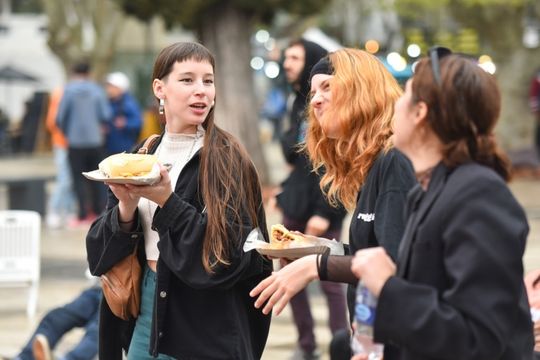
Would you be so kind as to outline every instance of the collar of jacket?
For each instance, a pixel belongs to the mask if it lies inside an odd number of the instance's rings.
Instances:
[[[398,268],[397,275],[403,277],[406,273],[410,256],[410,250],[414,241],[416,230],[419,224],[426,215],[442,191],[450,173],[450,169],[440,162],[433,171],[431,179],[427,189],[425,193],[419,184],[414,187],[408,194],[407,211],[407,222],[398,253]]]

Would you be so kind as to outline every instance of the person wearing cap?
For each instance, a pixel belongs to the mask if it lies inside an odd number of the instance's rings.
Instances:
[[[107,75],[106,80],[106,91],[108,95],[112,113],[113,115],[112,120],[107,129],[106,144],[106,148],[108,155],[131,150],[136,143],[142,126],[142,119],[140,107],[135,98],[130,94],[129,90],[130,84],[129,79],[123,72],[114,72]]]

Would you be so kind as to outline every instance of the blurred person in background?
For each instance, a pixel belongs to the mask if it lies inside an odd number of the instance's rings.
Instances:
[[[55,308],[47,312],[40,321],[32,335],[24,346],[20,353],[11,360],[52,360],[57,358],[53,356],[53,352],[56,346],[68,332],[76,328],[84,328],[84,334],[78,342],[68,351],[57,359],[64,360],[94,360],[98,352],[98,328],[99,308],[102,295],[101,285],[98,278],[93,278],[87,271],[87,276],[93,284],[84,289],[79,295],[70,302],[60,307]]]
[[[164,125],[160,118],[158,107],[155,103],[155,99],[149,99],[143,111],[143,121],[141,129],[139,136],[138,142],[142,142],[152,134],[160,134],[164,129]]]
[[[10,124],[9,118],[2,108],[0,108],[0,138],[4,135],[8,128]]]
[[[67,140],[60,129],[56,126],[56,119],[58,108],[63,94],[63,90],[60,86],[52,91],[49,100],[49,104],[46,119],[46,126],[51,135],[51,139],[56,170],[56,181],[49,202],[46,223],[49,228],[58,228],[63,226],[64,222],[68,222],[76,213],[76,199],[73,190],[72,178],[68,156],[68,145]]]
[[[112,121],[107,125],[106,144],[107,155],[130,151],[137,142],[142,125],[142,119],[140,107],[135,98],[130,94],[129,90],[130,84],[129,79],[123,72],[114,72],[107,75],[105,85],[106,91],[109,98],[112,114]]]
[[[305,140],[307,125],[306,110],[309,91],[309,76],[312,68],[328,51],[312,41],[301,39],[290,43],[284,52],[283,68],[287,79],[293,90],[288,102],[287,117],[288,128],[285,128],[281,138],[281,144],[284,156],[291,169],[290,173],[283,183],[275,201],[283,214],[283,224],[288,229],[302,232],[309,235],[339,240],[346,211],[340,204],[335,207],[329,204],[319,186],[320,175],[314,172],[306,154],[299,151]],[[307,290],[301,290],[290,301],[293,317],[298,333],[298,347],[289,359],[294,360],[305,360],[316,359],[320,357],[314,332],[315,324],[310,308]],[[329,312],[329,326],[332,334],[348,327],[345,294],[342,284],[330,282],[319,282],[322,292],[326,298]]]
[[[536,154],[540,159],[540,68],[535,73],[531,81],[529,91],[529,105],[534,117],[535,121],[535,135],[534,137]]]
[[[105,139],[104,134],[105,128],[111,119],[111,111],[108,99],[104,91],[97,83],[90,79],[90,65],[85,62],[79,62],[73,68],[72,77],[65,87],[56,118],[56,123],[68,140],[68,157],[75,191],[78,203],[78,220],[69,225],[88,225],[104,210],[106,198],[106,188],[102,183],[86,179],[81,173],[98,169],[99,162],[105,157]]]
[[[540,269],[535,269],[526,274],[524,280],[527,293],[531,310],[531,314],[532,320],[534,324],[535,346],[535,360],[540,360]]]

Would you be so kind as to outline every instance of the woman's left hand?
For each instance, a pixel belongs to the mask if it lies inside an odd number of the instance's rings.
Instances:
[[[386,252],[383,247],[377,247],[373,248],[369,248],[357,251],[352,261],[351,270],[358,278],[362,280],[366,287],[377,297],[378,297],[384,285],[388,279],[396,273],[396,266]]]
[[[250,293],[251,297],[258,297],[255,302],[255,307],[259,308],[266,303],[262,311],[264,314],[268,314],[275,307],[275,314],[278,316],[293,296],[294,296],[308,285],[310,281],[315,280],[318,276],[316,262],[316,255],[308,255],[290,263],[278,271],[273,272],[271,276],[260,282]]]
[[[170,178],[167,169],[162,165],[160,165],[160,174],[161,176],[160,181],[152,185],[138,185],[126,184],[126,186],[129,190],[129,192],[135,195],[146,198],[151,201],[162,207],[173,192]]]

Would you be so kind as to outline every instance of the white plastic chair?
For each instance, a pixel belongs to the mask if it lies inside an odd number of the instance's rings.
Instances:
[[[39,213],[35,211],[19,210],[2,210],[0,213],[0,287],[29,287],[26,312],[29,318],[33,318],[36,312],[37,306],[40,275],[40,250],[41,228],[41,217]]]

